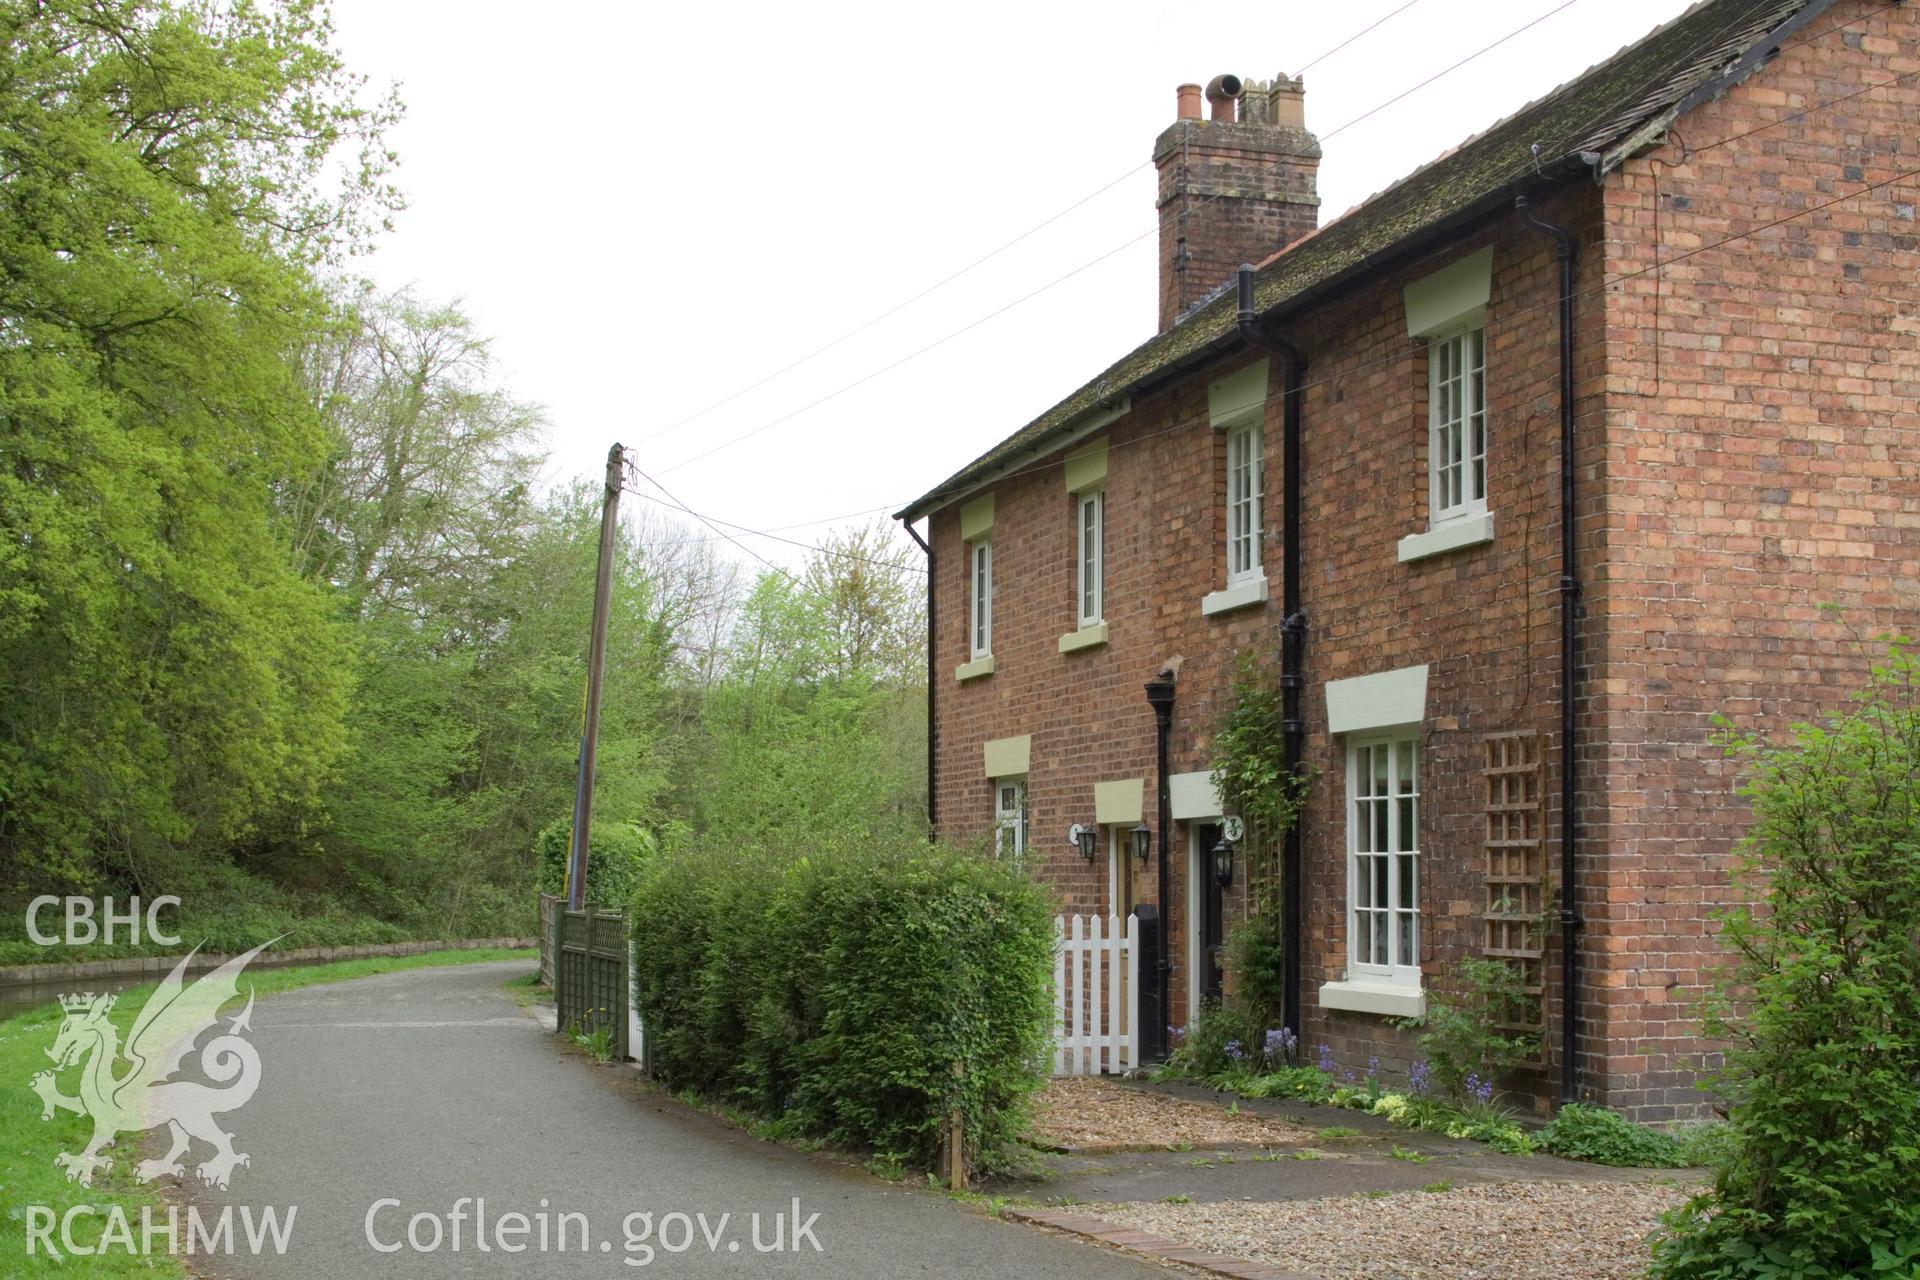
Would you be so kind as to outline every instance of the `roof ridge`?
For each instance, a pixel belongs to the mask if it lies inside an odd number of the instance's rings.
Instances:
[[[1500,118],[1257,264],[1255,307],[1264,313],[1299,304],[1366,271],[1387,254],[1411,249],[1433,235],[1487,211],[1526,183],[1570,181],[1567,170],[1545,170],[1537,150],[1514,154],[1526,128],[1554,134],[1553,146],[1572,145],[1551,159],[1558,161],[1575,152],[1604,153],[1609,144],[1632,143],[1644,126],[1676,108],[1803,13],[1826,8],[1833,0],[1700,0],[1690,8],[1518,109]],[[1020,458],[1030,462],[1065,441],[1065,429],[1090,410],[1213,354],[1213,347],[1234,341],[1233,300],[1229,291],[1140,343],[1082,386],[898,513],[916,519]]]

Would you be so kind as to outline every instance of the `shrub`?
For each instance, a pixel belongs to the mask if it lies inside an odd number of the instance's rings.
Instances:
[[[653,1066],[670,1088],[688,1088],[778,1120],[787,1132],[873,1150],[883,1160],[933,1163],[955,1109],[962,1117],[970,1162],[989,1162],[1025,1128],[1025,1099],[1039,1083],[1050,1023],[1054,923],[1045,893],[1011,866],[967,852],[922,844],[900,850],[830,850],[806,856],[720,854],[694,849],[661,857],[644,871],[631,908],[636,994],[650,1036]]]
[[[1726,1164],[1734,1152],[1733,1135],[1730,1125],[1718,1120],[1699,1120],[1679,1125],[1672,1131],[1683,1166],[1718,1169]]]
[[[1671,1136],[1634,1123],[1604,1107],[1575,1103],[1562,1106],[1553,1120],[1535,1135],[1540,1146],[1554,1154],[1610,1166],[1648,1168],[1682,1167],[1685,1163],[1678,1142]]]
[[[594,822],[590,828],[586,902],[616,910],[628,903],[637,885],[642,867],[656,854],[656,843],[652,835],[638,824],[603,820]],[[564,895],[572,828],[571,815],[549,824],[535,836],[539,892],[557,896]]]
[[[1233,1071],[1256,1073],[1261,1063],[1265,1031],[1259,1021],[1237,1007],[1214,1001],[1203,1005],[1185,1028],[1177,1029],[1178,1046],[1169,1056],[1162,1074],[1213,1082]]]
[[[1711,1190],[1671,1216],[1654,1255],[1657,1274],[1671,1278],[1912,1273],[1920,1256],[1920,1019],[1920,701],[1915,698],[1916,664],[1900,641],[1849,710],[1820,726],[1798,725],[1791,742],[1775,746],[1755,736],[1728,735],[1723,741],[1745,766],[1755,822],[1739,850],[1738,881],[1744,900],[1764,905],[1725,912],[1721,934],[1736,954],[1727,989],[1741,996],[1738,1019],[1724,1001],[1709,1029],[1733,1040],[1718,1086],[1729,1102],[1728,1153]]]
[[[1402,1020],[1400,1026],[1417,1030],[1431,1083],[1456,1100],[1478,1094],[1481,1102],[1492,1096],[1491,1081],[1532,1057],[1538,1046],[1538,1035],[1512,1033],[1501,1026],[1528,999],[1516,969],[1502,961],[1470,957],[1462,962],[1457,972],[1462,991],[1456,1000],[1434,992],[1427,997],[1427,1010],[1421,1017]]]

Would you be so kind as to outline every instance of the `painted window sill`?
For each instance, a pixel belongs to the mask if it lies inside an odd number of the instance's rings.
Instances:
[[[1487,512],[1450,520],[1429,530],[1402,538],[1398,544],[1398,562],[1406,563],[1469,547],[1492,542],[1494,535],[1493,513]]]
[[[1103,645],[1107,642],[1108,636],[1107,624],[1102,622],[1083,626],[1079,630],[1060,636],[1058,642],[1059,653],[1064,654]]]
[[[1268,596],[1268,581],[1263,576],[1230,586],[1220,591],[1210,593],[1203,597],[1201,607],[1202,616],[1210,616],[1267,602]]]
[[[993,656],[989,654],[959,666],[956,670],[955,677],[958,682],[963,682],[992,674],[995,669],[995,661]]]
[[[1425,995],[1419,988],[1381,981],[1346,981],[1322,984],[1318,1004],[1323,1008],[1398,1017],[1419,1017],[1425,1013]]]

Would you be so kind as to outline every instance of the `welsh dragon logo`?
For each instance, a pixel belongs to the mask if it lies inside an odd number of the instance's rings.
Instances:
[[[182,981],[191,954],[181,960],[140,1009],[123,1048],[110,1017],[117,996],[88,994],[60,997],[64,1017],[49,1055],[55,1069],[36,1073],[30,1085],[43,1101],[42,1119],[51,1119],[58,1108],[92,1118],[93,1135],[82,1151],[54,1157],[71,1181],[90,1187],[95,1171],[111,1168],[111,1159],[99,1153],[115,1144],[117,1134],[168,1126],[171,1147],[163,1157],[139,1161],[134,1174],[139,1182],[185,1174],[180,1160],[196,1139],[215,1148],[212,1156],[194,1169],[200,1182],[226,1190],[235,1167],[251,1163],[214,1119],[216,1115],[238,1109],[252,1097],[260,1080],[260,1058],[243,1033],[249,1030],[254,997],[250,987],[244,1011],[228,1019],[227,1028],[198,1049],[201,1073],[221,1088],[190,1080],[171,1079],[203,1033],[219,1024],[221,1008],[239,995],[238,979],[247,964],[269,943],[233,958],[189,986]],[[76,1097],[60,1093],[56,1074],[83,1063]],[[117,1062],[130,1064],[125,1073],[115,1074]]]

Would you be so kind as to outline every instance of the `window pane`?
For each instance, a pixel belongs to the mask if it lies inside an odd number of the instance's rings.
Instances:
[[[1396,964],[1410,966],[1415,963],[1415,944],[1414,940],[1415,916],[1408,911],[1399,914],[1399,932]]]

